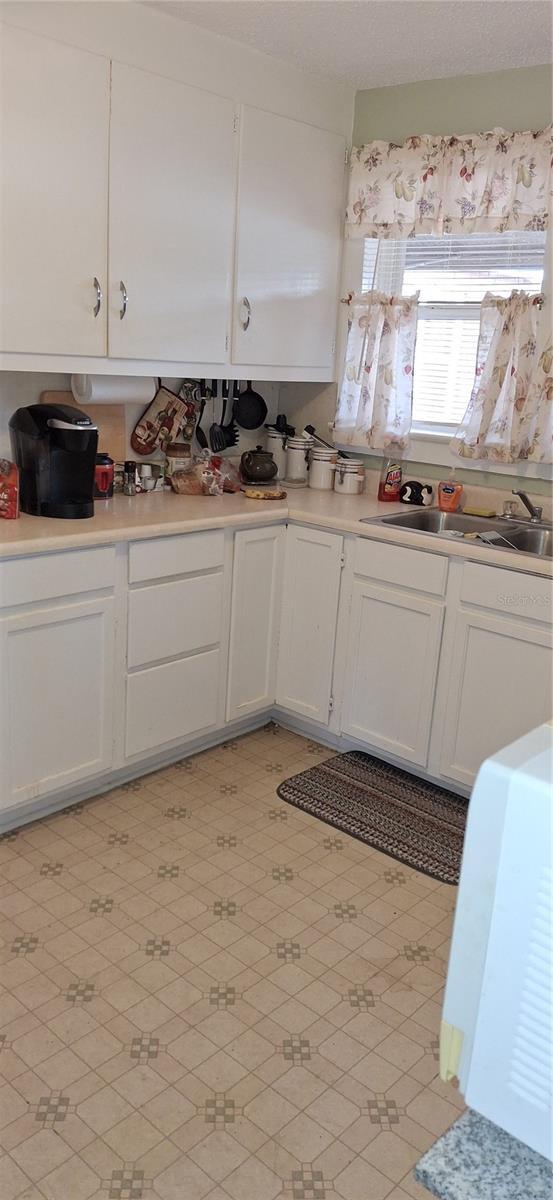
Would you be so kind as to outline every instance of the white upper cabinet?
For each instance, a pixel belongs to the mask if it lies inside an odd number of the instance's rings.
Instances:
[[[11,352],[101,356],[107,353],[106,301],[98,305],[99,289],[106,291],[109,103],[109,63],[106,58],[0,24],[1,47],[0,198],[0,350]]]
[[[231,374],[255,378],[333,379],[345,182],[344,137],[303,122],[276,115],[148,70],[1,24],[0,206],[0,368],[94,370],[96,358],[110,359],[115,373],[148,367],[150,372],[203,375]],[[45,363],[32,356],[57,356]],[[212,81],[206,59],[205,79]]]
[[[112,100],[110,148],[109,353],[112,357],[223,363],[227,358],[235,209],[236,139],[234,132],[234,102],[114,61],[112,68]]]
[[[232,360],[234,364],[331,368],[334,361],[338,279],[344,202],[345,142],[341,136],[245,105],[241,113],[239,196]]]

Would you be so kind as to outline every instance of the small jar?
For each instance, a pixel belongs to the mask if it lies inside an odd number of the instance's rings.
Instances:
[[[286,475],[287,464],[286,443],[287,442],[286,435],[281,433],[277,430],[269,429],[267,436],[267,449],[272,455],[278,469],[278,473],[277,478],[284,479]]]
[[[313,444],[313,439],[293,436],[287,439],[286,450],[286,481],[299,486],[307,486],[307,480],[309,457],[309,452]]]
[[[166,451],[166,476],[169,477],[177,471],[182,470],[186,471],[190,468],[191,462],[191,447],[189,442],[175,442],[168,445]]]
[[[310,452],[309,487],[318,490],[333,491],[337,457],[337,452],[333,449],[315,445]]]
[[[337,462],[335,470],[334,490],[339,493],[350,495],[358,495],[363,493],[365,486],[365,468],[363,460],[349,459],[343,459]]]

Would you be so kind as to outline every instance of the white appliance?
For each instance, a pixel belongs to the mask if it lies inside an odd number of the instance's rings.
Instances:
[[[553,724],[544,724],[485,762],[479,772],[471,798],[447,980],[440,1043],[440,1072],[443,1080],[458,1075],[461,1091],[469,1106],[547,1158],[553,1158],[552,1082],[553,1078],[553,857],[552,834],[553,802]]]

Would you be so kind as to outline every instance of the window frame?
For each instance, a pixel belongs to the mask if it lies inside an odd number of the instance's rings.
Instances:
[[[456,469],[468,473],[476,471],[480,474],[504,476],[519,480],[536,478],[553,481],[553,466],[549,464],[522,462],[507,464],[486,460],[461,459],[452,453],[449,445],[452,435],[450,426],[432,430],[412,429],[407,460],[416,466],[431,466],[446,470]],[[341,295],[356,294],[362,289],[364,274],[364,252],[366,239],[347,239],[344,245]],[[543,288],[545,299],[541,317],[553,325],[552,299],[553,285],[553,227],[546,234]],[[347,304],[341,306],[341,318],[339,332],[339,365],[338,388],[345,358],[347,341],[348,319]],[[356,447],[359,453],[380,460],[383,452],[367,448]],[[335,442],[338,448],[351,452],[353,446]],[[333,433],[333,421],[329,420],[329,433]]]

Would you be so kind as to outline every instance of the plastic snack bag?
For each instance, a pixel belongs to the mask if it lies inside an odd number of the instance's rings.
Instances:
[[[0,458],[0,518],[9,519],[16,519],[19,515],[19,472],[16,464],[9,460]]]

